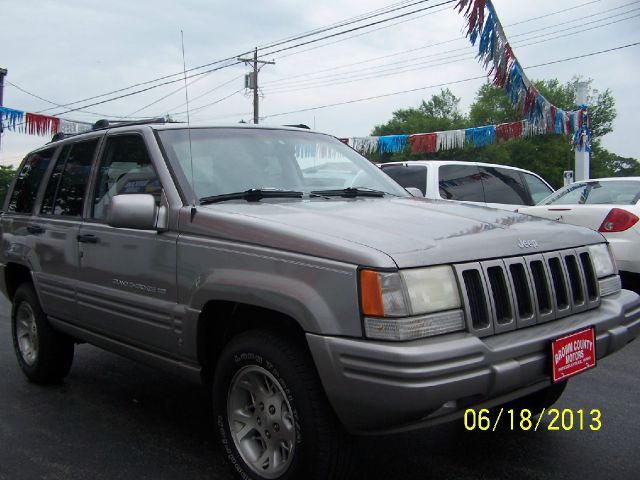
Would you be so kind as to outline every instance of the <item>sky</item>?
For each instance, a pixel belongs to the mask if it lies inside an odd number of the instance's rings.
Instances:
[[[454,2],[436,6],[446,0],[425,1],[392,13],[271,48],[261,47],[387,7],[409,6],[418,0],[324,0],[318,3],[289,0],[258,1],[200,0],[115,0],[100,2],[93,0],[0,0],[0,67],[8,69],[4,92],[5,107],[92,123],[101,118],[134,118],[170,115],[176,120],[186,120],[184,81],[176,75],[162,81],[179,81],[95,106],[87,105],[157,85],[159,81],[62,108],[67,104],[184,71],[180,32],[184,35],[185,64],[188,69],[247,53],[258,47],[262,59],[275,61],[259,70],[261,123],[277,125],[302,123],[339,137],[368,136],[375,125],[387,122],[396,109],[414,107],[446,87],[461,99],[460,108],[466,114],[481,83],[486,73],[464,35],[465,18],[454,9]],[[593,88],[612,91],[618,113],[613,132],[603,138],[603,146],[618,155],[640,159],[640,144],[636,130],[640,101],[637,90],[640,73],[640,45],[579,59],[533,68],[529,67],[640,42],[640,0],[538,0],[534,1],[492,0],[516,56],[530,79],[557,79],[564,84],[576,75],[593,80]],[[233,124],[252,121],[252,93],[243,89],[249,66],[230,60],[207,68],[227,67],[187,79],[191,124]],[[27,152],[46,143],[49,138],[4,131],[0,148],[0,165],[18,164]],[[428,6],[432,9],[279,52],[275,51]],[[64,112],[80,106],[82,111]]]

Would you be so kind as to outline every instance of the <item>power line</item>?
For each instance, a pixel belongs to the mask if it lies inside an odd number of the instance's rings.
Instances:
[[[184,81],[183,77],[175,80],[172,80],[148,87],[132,92],[97,102],[80,107],[67,110],[67,111],[52,115],[57,116],[89,107],[106,103],[134,95],[157,88],[162,86]],[[187,79],[193,78],[202,75],[240,64],[243,62],[236,62],[202,72],[196,73],[192,75],[185,77]]]
[[[269,90],[270,94],[289,93],[321,87],[340,85],[373,78],[397,75],[405,73],[473,59],[477,56],[464,53],[451,56],[452,53],[463,50],[468,51],[468,46],[463,48],[440,52],[422,57],[421,59],[445,55],[445,58],[437,58],[433,60],[406,65],[402,67],[388,68],[393,65],[397,65],[409,62],[415,62],[416,58],[375,66],[360,70],[315,78],[298,84],[300,88],[292,88],[288,86],[278,84],[274,90]],[[579,31],[548,37],[565,29],[524,39],[512,46],[522,48],[547,42],[586,32],[638,17],[640,13],[629,17],[588,28],[576,27],[581,29]],[[540,38],[544,38],[539,41],[528,43],[523,43]],[[339,77],[328,81],[331,77]],[[442,63],[443,60],[449,60]]]
[[[163,76],[104,93],[79,100],[63,104],[64,108],[81,103],[123,92],[140,86],[147,85],[171,78],[179,75],[183,75],[184,72],[176,72],[176,73]],[[244,51],[244,52],[219,60],[211,62],[188,69],[187,72],[191,72],[228,61],[233,60],[239,56],[245,55],[251,53],[251,51]],[[170,82],[165,82],[153,87],[142,89],[131,94],[141,93],[157,87],[183,80],[181,79]],[[317,31],[313,31],[309,33],[293,37],[297,39],[315,35]],[[408,7],[408,6],[388,9],[386,13],[388,13]],[[421,0],[412,4],[422,3],[434,0]],[[130,95],[116,96],[113,101]],[[51,110],[53,108],[49,108],[36,113],[42,113]],[[90,105],[96,105],[107,102],[97,102]],[[80,111],[79,107],[68,111]],[[366,15],[361,19],[357,21],[361,21],[367,19]],[[322,29],[317,29],[320,31],[326,31],[329,27]],[[202,73],[208,73],[217,69],[213,69]],[[401,2],[393,5],[399,5],[408,2]],[[450,3],[456,0],[452,0],[444,3]],[[338,28],[338,25],[330,28]],[[279,45],[283,42],[277,42]],[[366,26],[360,27],[365,29]],[[381,10],[379,9],[373,13]],[[340,33],[334,35],[340,35]]]
[[[268,118],[310,111],[344,105],[356,103],[408,93],[434,88],[452,85],[486,78],[486,74],[481,76],[474,77],[448,82],[426,86],[379,95],[356,99],[324,105],[296,110],[287,112],[283,112],[265,116],[264,118]],[[603,50],[582,55],[552,61],[530,66],[523,68],[530,69],[540,67],[593,56],[619,50],[630,47],[640,45],[640,42],[634,43]]]
[[[199,95],[194,97],[191,101],[192,102],[201,98],[239,79],[244,77],[244,73],[231,79],[223,83],[218,85],[211,89]],[[165,111],[170,114],[176,110],[186,105],[186,103],[183,103]],[[176,115],[178,115],[186,112],[177,112]],[[198,108],[200,107],[195,107]]]
[[[357,17],[355,17],[307,32],[278,41],[263,45],[258,48],[265,49],[272,48],[304,38],[322,33],[363,21],[414,6],[420,4],[429,2],[434,0],[418,0],[420,1],[408,2],[400,2],[387,7],[382,8]],[[410,3],[407,5],[397,6],[405,3]]]
[[[322,37],[318,39],[311,40],[273,51],[262,54],[262,56],[270,56],[280,52],[290,50],[295,48],[338,36],[372,26],[384,23],[396,19],[408,16],[424,11],[433,9],[437,7],[453,3],[458,0],[447,0],[440,3],[397,15],[395,16],[380,20],[339,32]]]
[[[26,94],[45,102],[56,106],[64,108],[65,105],[57,103],[42,97],[38,95],[28,91],[18,85],[7,80],[7,83],[18,90]],[[83,110],[78,110],[78,112],[86,113],[100,117],[104,117],[109,115]]]
[[[102,94],[96,95],[79,100],[63,104],[64,108],[81,103],[125,91],[141,86],[146,85],[180,75],[184,75],[184,72],[179,72],[163,76],[150,80],[138,83]],[[235,60],[236,56],[232,56],[219,60],[195,67],[186,70],[187,73],[190,72],[228,61]],[[144,92],[156,87],[178,82],[184,80],[181,78],[170,82],[166,82],[150,88],[140,90],[136,93]],[[219,69],[211,69],[198,75],[209,73]],[[53,108],[49,108],[36,113],[42,113]],[[114,98],[118,99],[129,95],[125,95]],[[107,102],[98,102],[91,105],[95,105]],[[78,109],[68,110],[71,111],[78,111]],[[186,77],[190,78],[197,75]],[[243,54],[251,52],[244,52]]]
[[[449,7],[420,15],[391,24],[353,35],[320,45],[276,57],[276,59],[281,59],[339,43],[355,38],[371,34],[381,30],[431,15],[443,11],[450,11]],[[585,6],[602,1],[603,0],[593,0],[588,2],[577,5],[573,7],[561,10],[520,22],[508,25],[509,26],[536,20],[548,16],[566,12]],[[457,37],[452,39],[432,44],[432,46],[455,42],[456,41],[465,40],[461,37]]]
[[[244,89],[245,88],[241,88],[224,97],[223,97],[205,105],[203,105],[193,109],[190,109],[189,113],[194,113],[219,103],[243,91]],[[176,112],[175,115],[180,115],[188,113],[187,111],[184,111],[180,112]]]
[[[335,72],[336,70],[391,57],[397,57],[401,55],[456,41],[463,41],[463,38],[457,37],[452,39],[416,48],[405,50],[363,61],[354,63],[340,65],[312,72],[299,74],[285,79],[267,82],[263,85],[277,85],[278,88],[287,84],[299,85],[301,83],[293,79],[309,76],[312,76],[329,71]],[[517,38],[552,28],[583,21],[582,19],[575,19],[567,22],[563,22],[556,24],[520,33],[515,35],[511,35],[511,38]],[[608,17],[603,18],[582,24],[568,29],[568,30],[580,28],[595,23],[630,13],[638,9],[632,9],[632,10]],[[469,51],[468,44],[463,47],[432,54],[420,58],[426,58],[461,51]],[[621,6],[610,9],[591,15],[593,17],[605,14],[632,4],[636,4],[640,2],[637,0]],[[357,72],[362,70],[355,70],[351,72],[339,73],[333,73],[330,75],[318,77],[308,82],[316,81],[322,78],[330,78]],[[414,57],[409,59],[376,66],[368,67],[372,69],[414,61]],[[535,16],[533,19],[517,22],[520,24],[540,18]],[[587,5],[595,2],[591,1],[581,5]],[[552,32],[548,35],[552,35],[560,32]],[[540,37],[538,36],[526,40],[531,40]],[[565,9],[555,13],[560,13],[566,11]],[[609,25],[616,22],[612,22],[605,25]],[[566,32],[567,28],[561,31]]]

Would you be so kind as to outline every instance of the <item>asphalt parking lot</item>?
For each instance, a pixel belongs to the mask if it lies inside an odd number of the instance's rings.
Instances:
[[[11,343],[8,302],[2,298],[0,302],[0,480],[36,479],[59,480],[110,479],[231,479],[212,434],[208,395],[204,389],[87,345],[78,346],[72,372],[62,385],[41,387],[30,384],[24,379],[16,364]],[[600,409],[602,428],[592,432],[585,420],[585,430],[548,431],[549,418],[544,418],[538,431],[466,431],[461,421],[427,430],[394,436],[357,439],[360,454],[354,479],[497,479],[501,478],[536,479],[638,478],[640,427],[640,341],[636,341],[614,356],[601,361],[596,369],[574,378],[556,407],[564,409]]]

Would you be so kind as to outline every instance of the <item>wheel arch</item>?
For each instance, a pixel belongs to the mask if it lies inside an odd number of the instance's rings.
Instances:
[[[23,283],[28,282],[35,286],[31,269],[27,266],[23,264],[12,262],[5,264],[4,271],[4,289],[9,300],[12,300],[19,286]]]
[[[216,365],[222,351],[231,339],[244,332],[256,329],[266,329],[275,331],[286,336],[301,345],[308,351],[305,335],[305,331],[297,320],[281,311],[241,302],[221,300],[211,300],[206,303],[202,309],[198,319],[197,336],[197,352],[198,361],[202,368],[202,376],[205,383],[211,384]]]

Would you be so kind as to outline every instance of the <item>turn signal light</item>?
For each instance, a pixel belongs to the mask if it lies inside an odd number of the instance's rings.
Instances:
[[[379,278],[378,273],[370,270],[360,270],[360,277],[361,299],[362,310],[364,314],[373,316],[382,317],[385,313],[382,295],[382,290]]]
[[[613,208],[608,214],[598,229],[599,232],[604,233],[623,232],[630,228],[640,220],[637,216],[625,210],[617,208]]]

